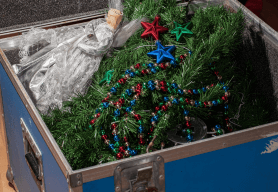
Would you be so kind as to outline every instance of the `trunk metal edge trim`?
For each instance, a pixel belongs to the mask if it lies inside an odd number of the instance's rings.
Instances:
[[[4,69],[12,83],[17,92],[26,108],[42,136],[52,154],[57,162],[65,177],[66,179],[67,171],[71,174],[72,170],[72,169],[62,152],[56,142],[49,130],[42,119],[30,98],[17,76],[13,70],[10,63],[9,62],[1,48],[0,49],[0,62],[1,62]]]

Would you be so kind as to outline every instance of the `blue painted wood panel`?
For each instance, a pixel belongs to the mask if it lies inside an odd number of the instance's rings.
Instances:
[[[45,180],[46,192],[69,192],[68,185],[66,179],[49,149],[46,144],[28,112],[10,80],[1,63],[0,64],[0,83],[2,91],[3,106],[4,110],[9,153],[11,166],[13,170],[14,174],[14,179],[17,186],[20,192],[40,192],[33,178],[25,160],[24,154],[24,150],[22,132],[20,122],[20,118],[23,118],[25,123],[42,153],[43,164],[44,174]]]
[[[278,192],[278,187],[277,183],[278,179],[278,136],[271,137],[251,142],[219,150],[199,155],[188,158],[166,163],[165,166],[165,180],[166,192],[238,192]],[[114,191],[114,178],[112,177],[94,181],[83,184],[83,192],[110,192]]]

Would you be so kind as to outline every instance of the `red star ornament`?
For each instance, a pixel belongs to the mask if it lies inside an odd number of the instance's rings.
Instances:
[[[154,40],[159,40],[159,33],[163,33],[169,30],[167,29],[169,28],[162,27],[164,26],[159,26],[158,22],[160,21],[160,16],[156,16],[154,21],[152,23],[142,22],[141,23],[142,27],[146,30],[142,33],[144,34],[141,34],[141,38],[146,38],[150,36],[150,35],[152,36]]]

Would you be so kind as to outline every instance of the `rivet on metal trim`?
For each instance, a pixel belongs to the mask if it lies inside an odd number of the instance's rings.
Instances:
[[[82,183],[83,182],[79,181],[78,180],[77,185],[82,185]]]
[[[116,191],[119,191],[120,189],[120,187],[116,187]]]
[[[160,180],[164,179],[163,175],[161,175],[160,174],[159,179],[162,179]]]
[[[121,167],[119,166],[117,168],[119,172],[121,169]]]
[[[157,159],[159,162],[161,160],[160,156],[158,156]]]
[[[75,176],[79,179],[81,176],[82,175],[78,174]]]

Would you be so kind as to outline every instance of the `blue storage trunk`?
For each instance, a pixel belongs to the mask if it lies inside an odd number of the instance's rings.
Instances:
[[[15,49],[18,45],[17,36],[0,40],[0,103],[2,100],[4,115],[0,119],[5,121],[6,134],[8,143],[8,151],[10,163],[6,176],[19,192],[111,192],[133,192],[148,191],[169,192],[184,191],[189,192],[210,191],[214,192],[247,191],[257,192],[266,191],[278,191],[277,183],[278,177],[278,122],[268,124],[212,138],[181,145],[126,159],[73,171],[60,149],[13,70],[10,62],[5,55],[5,51]],[[227,8],[235,12],[241,8],[246,16],[246,23],[250,23],[260,30],[265,40],[277,49],[278,45],[278,34],[260,19],[235,0],[214,0],[213,4],[222,4]],[[208,1],[193,1],[190,10],[198,7],[206,7]],[[101,16],[105,12],[101,11],[93,15],[89,15],[85,19]],[[45,24],[38,27],[51,26],[56,24]],[[82,20],[82,18],[71,18],[72,21],[77,19]],[[69,21],[59,21],[60,23]],[[145,186],[150,186],[147,190]]]

